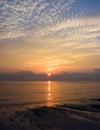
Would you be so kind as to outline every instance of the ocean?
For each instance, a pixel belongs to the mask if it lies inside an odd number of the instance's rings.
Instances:
[[[100,98],[100,82],[63,82],[55,81],[29,82],[24,81],[24,82],[7,81],[5,82],[0,82],[0,108],[12,108],[12,107],[16,109],[16,108],[25,107],[23,108],[31,107],[50,106],[66,104],[69,105],[86,105],[91,103],[94,104],[99,104]]]

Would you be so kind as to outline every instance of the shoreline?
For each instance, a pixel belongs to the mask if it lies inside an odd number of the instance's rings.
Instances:
[[[89,111],[88,109],[84,109],[79,107],[77,109],[75,106],[71,107],[73,106],[68,107],[68,105],[64,104],[62,105],[55,106],[49,107],[45,106],[36,108],[28,108],[27,110],[21,111],[17,111],[7,119],[6,118],[3,122],[0,118],[0,129],[3,130],[68,130],[66,129],[71,130],[99,130],[100,128],[100,110],[98,106],[96,113],[95,111]]]

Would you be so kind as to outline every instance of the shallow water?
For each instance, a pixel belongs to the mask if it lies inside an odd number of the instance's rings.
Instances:
[[[45,82],[0,82],[0,108],[7,107],[22,107],[20,106],[28,107],[45,106],[43,105],[50,106],[58,104],[79,104],[85,105],[90,103],[91,102],[97,104],[95,103],[99,103],[98,100],[99,98],[100,100],[100,82],[62,82],[49,81]],[[93,99],[98,99],[96,100],[91,100]]]

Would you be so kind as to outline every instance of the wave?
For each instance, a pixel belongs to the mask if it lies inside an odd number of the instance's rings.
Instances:
[[[51,101],[49,100],[45,101],[41,101],[37,102],[32,102],[20,103],[14,103],[4,104],[0,104],[0,108],[3,107],[7,107],[14,106],[16,107],[29,105],[35,104],[33,105],[37,104],[41,104]]]

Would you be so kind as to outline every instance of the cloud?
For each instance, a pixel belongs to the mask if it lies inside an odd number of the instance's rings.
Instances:
[[[64,1],[66,0],[61,0],[58,2],[57,0],[53,1],[39,0],[35,1],[29,0],[31,1],[27,0],[21,1],[23,0],[18,1],[14,0],[15,1],[9,1],[5,0],[0,2],[1,6],[1,11],[0,19],[1,23],[0,27],[1,31],[2,29],[0,37],[1,39],[5,38],[21,37],[21,36],[26,37],[30,36],[34,38],[33,35],[37,36],[37,38],[45,35],[46,34],[50,34],[59,31],[59,34],[62,29],[62,34],[63,32],[65,36],[66,32],[68,36],[70,35],[75,38],[75,34],[82,38],[84,36],[79,36],[79,33],[77,32],[87,31],[89,32],[88,28],[89,29],[92,31],[92,29],[97,29],[99,25],[100,21],[99,15],[98,18],[84,18],[86,17],[80,18],[75,18],[74,13],[71,17],[70,10],[71,8],[74,3],[78,1],[74,0],[70,0]],[[65,11],[68,14],[70,15],[65,17],[64,16]]]
[[[71,67],[75,68],[79,64],[80,66],[85,68],[88,63],[89,59],[93,59],[90,60],[91,68],[93,64],[93,67],[99,67],[100,63],[98,61],[98,66],[94,62],[96,58],[100,56],[100,43],[99,45],[100,39],[100,14],[92,15],[87,15],[87,9],[90,13],[94,12],[95,1],[94,6],[87,2],[84,7],[81,3],[83,0],[26,0],[0,0],[0,60],[1,70],[6,68],[10,69],[16,66],[16,71],[18,68],[23,69],[32,70],[33,67],[36,70],[37,65],[40,72],[41,65],[43,70],[52,70],[59,69],[63,68],[67,70]],[[12,66],[6,64],[13,61]],[[18,63],[16,64],[16,59]]]
[[[52,40],[53,45],[54,44],[67,42],[65,43],[68,44],[74,42],[91,41],[99,36],[100,26],[100,18],[99,16],[93,17],[87,17],[79,18],[74,16],[74,13],[71,17],[70,10],[71,8],[74,3],[78,1],[74,0],[70,0],[64,1],[66,0],[55,1],[57,0],[50,2],[52,1],[40,0],[35,1],[29,0],[19,1],[13,0],[15,1],[11,1],[3,0],[5,1],[1,1],[1,12],[0,19],[1,23],[0,28],[0,39],[13,38],[22,37],[28,39],[29,41],[30,42],[34,40],[36,44],[40,43],[40,45],[42,40],[44,44],[48,41],[50,44]],[[64,14],[65,11],[69,16],[63,18]]]
[[[72,73],[64,72],[56,74],[52,74],[50,79],[54,81],[100,81],[100,69],[98,68],[97,67],[94,71],[86,73],[87,72],[82,73],[84,72],[76,72]],[[10,81],[8,80],[14,81],[12,80],[17,81],[48,81],[49,79],[48,75],[46,74],[41,73],[41,74],[34,73],[30,71],[19,71],[21,72],[13,73],[0,73],[0,81],[6,81],[4,80],[8,81],[6,80]]]
[[[21,1],[23,0],[18,1],[14,0],[15,1],[11,1],[3,0],[5,1],[1,1],[0,4],[1,9],[0,12],[1,13],[0,18],[1,23],[0,28],[3,28],[2,33],[1,31],[0,39],[13,37],[17,37],[30,35],[34,32],[30,31],[31,27],[35,31],[37,28],[41,28],[50,24],[54,24],[54,20],[56,22],[59,16],[64,10],[68,10],[73,2],[75,1],[71,0],[67,0],[65,4],[65,2],[64,0],[60,0],[59,3],[57,0],[50,2],[51,1],[41,0],[34,1],[32,0],[27,0]]]

